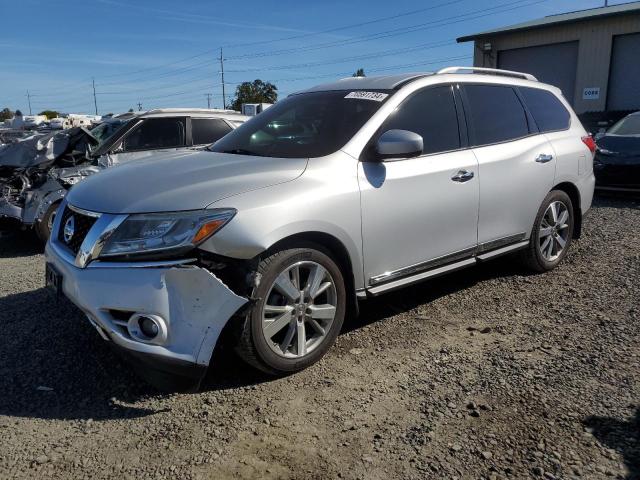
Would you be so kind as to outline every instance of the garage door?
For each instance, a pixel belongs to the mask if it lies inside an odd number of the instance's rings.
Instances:
[[[551,84],[560,88],[567,99],[573,104],[575,85],[578,50],[578,41],[570,42],[498,51],[498,68],[519,71],[533,74],[542,82]]]
[[[612,53],[607,103],[607,109],[612,111],[621,110],[640,110],[640,33],[636,34],[622,35],[614,37]]]

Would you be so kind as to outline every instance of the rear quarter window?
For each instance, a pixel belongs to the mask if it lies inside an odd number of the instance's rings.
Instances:
[[[214,143],[232,130],[232,129],[227,123],[220,119],[192,118],[191,122],[192,126],[192,136],[194,145],[199,145],[212,144]]]
[[[525,102],[538,127],[541,132],[548,132],[568,129],[570,125],[570,114],[562,103],[553,93],[541,89],[525,87],[520,87],[520,91]]]

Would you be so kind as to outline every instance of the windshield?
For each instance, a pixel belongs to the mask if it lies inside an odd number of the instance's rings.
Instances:
[[[350,139],[384,103],[393,91],[387,90],[374,92],[352,91],[330,91],[305,93],[291,96],[264,111],[218,141],[210,149],[215,152],[285,158],[309,158],[325,156],[342,148]]]
[[[612,126],[607,133],[617,135],[640,135],[640,114],[632,114],[622,119]]]
[[[138,121],[137,119],[125,120],[117,119],[117,121],[113,121],[101,124],[92,129],[91,133],[99,140],[99,144],[93,147],[91,152],[92,156],[99,156],[105,154],[115,141],[117,141],[120,136],[119,132],[123,132],[127,130]],[[96,134],[96,130],[102,127],[105,129]],[[111,130],[107,125],[112,124]],[[99,134],[101,138],[97,138]]]
[[[100,124],[91,130],[91,134],[97,139],[99,143],[94,147],[94,150],[100,148],[109,137],[123,125],[127,121],[121,120],[112,120]]]

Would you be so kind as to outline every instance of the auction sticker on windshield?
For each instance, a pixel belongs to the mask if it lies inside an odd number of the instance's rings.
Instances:
[[[385,93],[375,92],[359,91],[355,91],[346,95],[344,98],[349,98],[369,100],[374,101],[381,102],[389,96]]]

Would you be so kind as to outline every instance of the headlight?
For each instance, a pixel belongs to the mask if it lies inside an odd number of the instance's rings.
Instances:
[[[100,254],[100,257],[131,255],[159,252],[168,253],[178,253],[189,250],[201,243],[223,227],[237,212],[233,209],[213,209],[208,210],[130,215],[115,231],[108,239]]]
[[[76,184],[82,180],[82,176],[77,175],[75,176],[60,177],[60,180],[63,184],[72,186]]]

